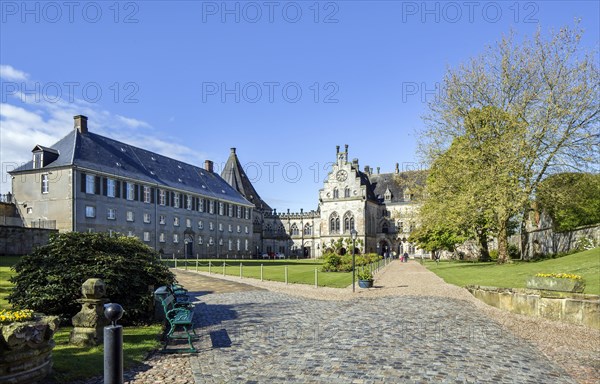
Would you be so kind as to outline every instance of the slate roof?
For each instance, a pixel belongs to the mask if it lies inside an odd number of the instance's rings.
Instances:
[[[405,171],[407,172],[394,173],[372,174],[369,175],[369,179],[373,188],[373,192],[379,202],[384,202],[384,197],[386,190],[390,191],[392,195],[391,201],[385,203],[397,203],[404,202],[404,192],[407,187],[412,194],[418,194],[420,189],[425,185],[427,175],[427,171]]]
[[[231,148],[231,152],[222,172],[221,173],[221,177],[236,190],[240,193],[258,209],[269,211],[273,210],[259,195],[246,175],[236,154],[235,148]]]
[[[237,191],[217,174],[189,164],[146,150],[90,132],[80,133],[73,129],[70,133],[49,148],[59,153],[58,159],[42,168],[50,169],[68,166],[74,166],[136,180],[150,184],[157,184],[161,186],[237,203],[249,206],[249,202]],[[33,160],[10,172],[10,175],[33,170]],[[36,146],[35,149],[46,147]]]
[[[375,193],[375,189],[369,177],[366,173],[357,170],[357,173],[360,178],[360,181],[361,185],[365,185],[366,186],[367,196],[367,200],[376,201],[378,201],[377,197]]]

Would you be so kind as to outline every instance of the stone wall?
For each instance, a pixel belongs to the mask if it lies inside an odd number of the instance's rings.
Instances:
[[[0,255],[23,255],[31,253],[34,248],[47,244],[51,233],[57,233],[57,230],[34,228],[28,228],[13,226],[0,226]]]
[[[596,225],[579,228],[573,231],[563,232],[556,232],[551,228],[547,228],[532,230],[527,233],[527,243],[523,257],[525,259],[531,259],[541,255],[564,253],[571,251],[575,248],[578,240],[584,238],[592,239],[596,244],[600,244],[600,225]],[[519,246],[520,239],[520,235],[511,236],[509,243]]]
[[[600,296],[569,293],[543,291],[527,289],[512,289],[475,286],[466,287],[475,297],[489,305],[516,313],[587,326],[596,329],[600,329]]]

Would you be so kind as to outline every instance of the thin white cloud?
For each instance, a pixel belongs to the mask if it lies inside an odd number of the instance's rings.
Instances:
[[[32,95],[24,97],[16,93],[0,104],[0,161],[2,166],[0,176],[0,193],[5,193],[11,189],[10,178],[7,172],[31,160],[31,151],[35,145],[51,146],[73,129],[73,115],[88,115],[88,126],[90,131],[182,161],[201,166],[207,155],[177,142],[181,140],[153,131],[154,136],[149,134],[150,124],[139,119],[111,113],[100,105],[76,99],[71,102],[60,100],[49,101],[45,98]],[[8,65],[1,66],[3,78],[21,79],[28,80],[29,75]]]
[[[18,70],[13,67],[9,65],[0,65],[0,78],[10,81],[25,81],[28,79],[29,75],[25,72]]]
[[[128,118],[120,115],[116,115],[116,118],[121,122],[127,126],[133,128],[149,128],[152,126],[146,122],[136,119],[132,118]]]

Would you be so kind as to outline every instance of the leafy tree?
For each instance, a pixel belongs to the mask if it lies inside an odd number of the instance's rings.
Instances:
[[[565,231],[572,230],[580,226],[600,223],[600,174],[582,173],[562,173],[552,175],[541,182],[537,190],[536,197],[538,208],[547,211],[551,218],[556,229],[560,231]]]
[[[172,283],[175,279],[171,271],[159,261],[156,252],[137,239],[121,236],[111,236],[101,233],[83,233],[72,232],[54,235],[47,245],[37,248],[32,254],[22,257],[14,267],[17,274],[10,279],[16,285],[8,298],[9,302],[18,308],[25,308],[70,319],[81,309],[76,300],[81,298],[81,285],[89,278],[101,278],[107,285],[107,296],[111,301],[121,304],[125,310],[123,321],[128,322],[144,322],[151,318],[150,308],[153,299],[149,291],[150,286],[156,287]]]
[[[456,222],[451,220],[453,231],[477,231],[482,239],[490,232],[499,236],[499,263],[508,260],[507,247],[503,242],[512,216],[519,215],[523,224],[525,210],[541,180],[549,174],[562,171],[567,168],[579,170],[597,167],[596,157],[599,143],[598,123],[600,116],[600,75],[595,52],[585,52],[580,46],[581,31],[564,28],[545,39],[538,30],[533,38],[517,42],[512,34],[487,49],[485,53],[454,69],[449,69],[444,80],[444,92],[429,105],[430,112],[426,119],[427,125],[421,135],[421,152],[434,167],[443,168],[442,159],[456,157],[455,165],[460,165],[455,172],[444,170],[459,179],[450,185],[459,184],[457,198],[452,200],[452,194],[445,194],[450,199],[445,206],[456,206],[453,213],[471,216]],[[470,152],[471,160],[461,155],[465,151]],[[492,142],[501,147],[494,149]],[[463,184],[476,176],[471,183]],[[507,128],[499,131],[495,127]]]

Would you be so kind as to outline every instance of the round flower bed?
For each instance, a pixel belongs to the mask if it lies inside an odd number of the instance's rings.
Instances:
[[[11,311],[1,310],[0,315],[0,383],[9,383],[13,384],[30,383],[39,381],[50,373],[52,368],[51,352],[54,346],[53,336],[59,324],[59,319],[55,316],[44,316],[36,314],[29,310],[19,311]]]

